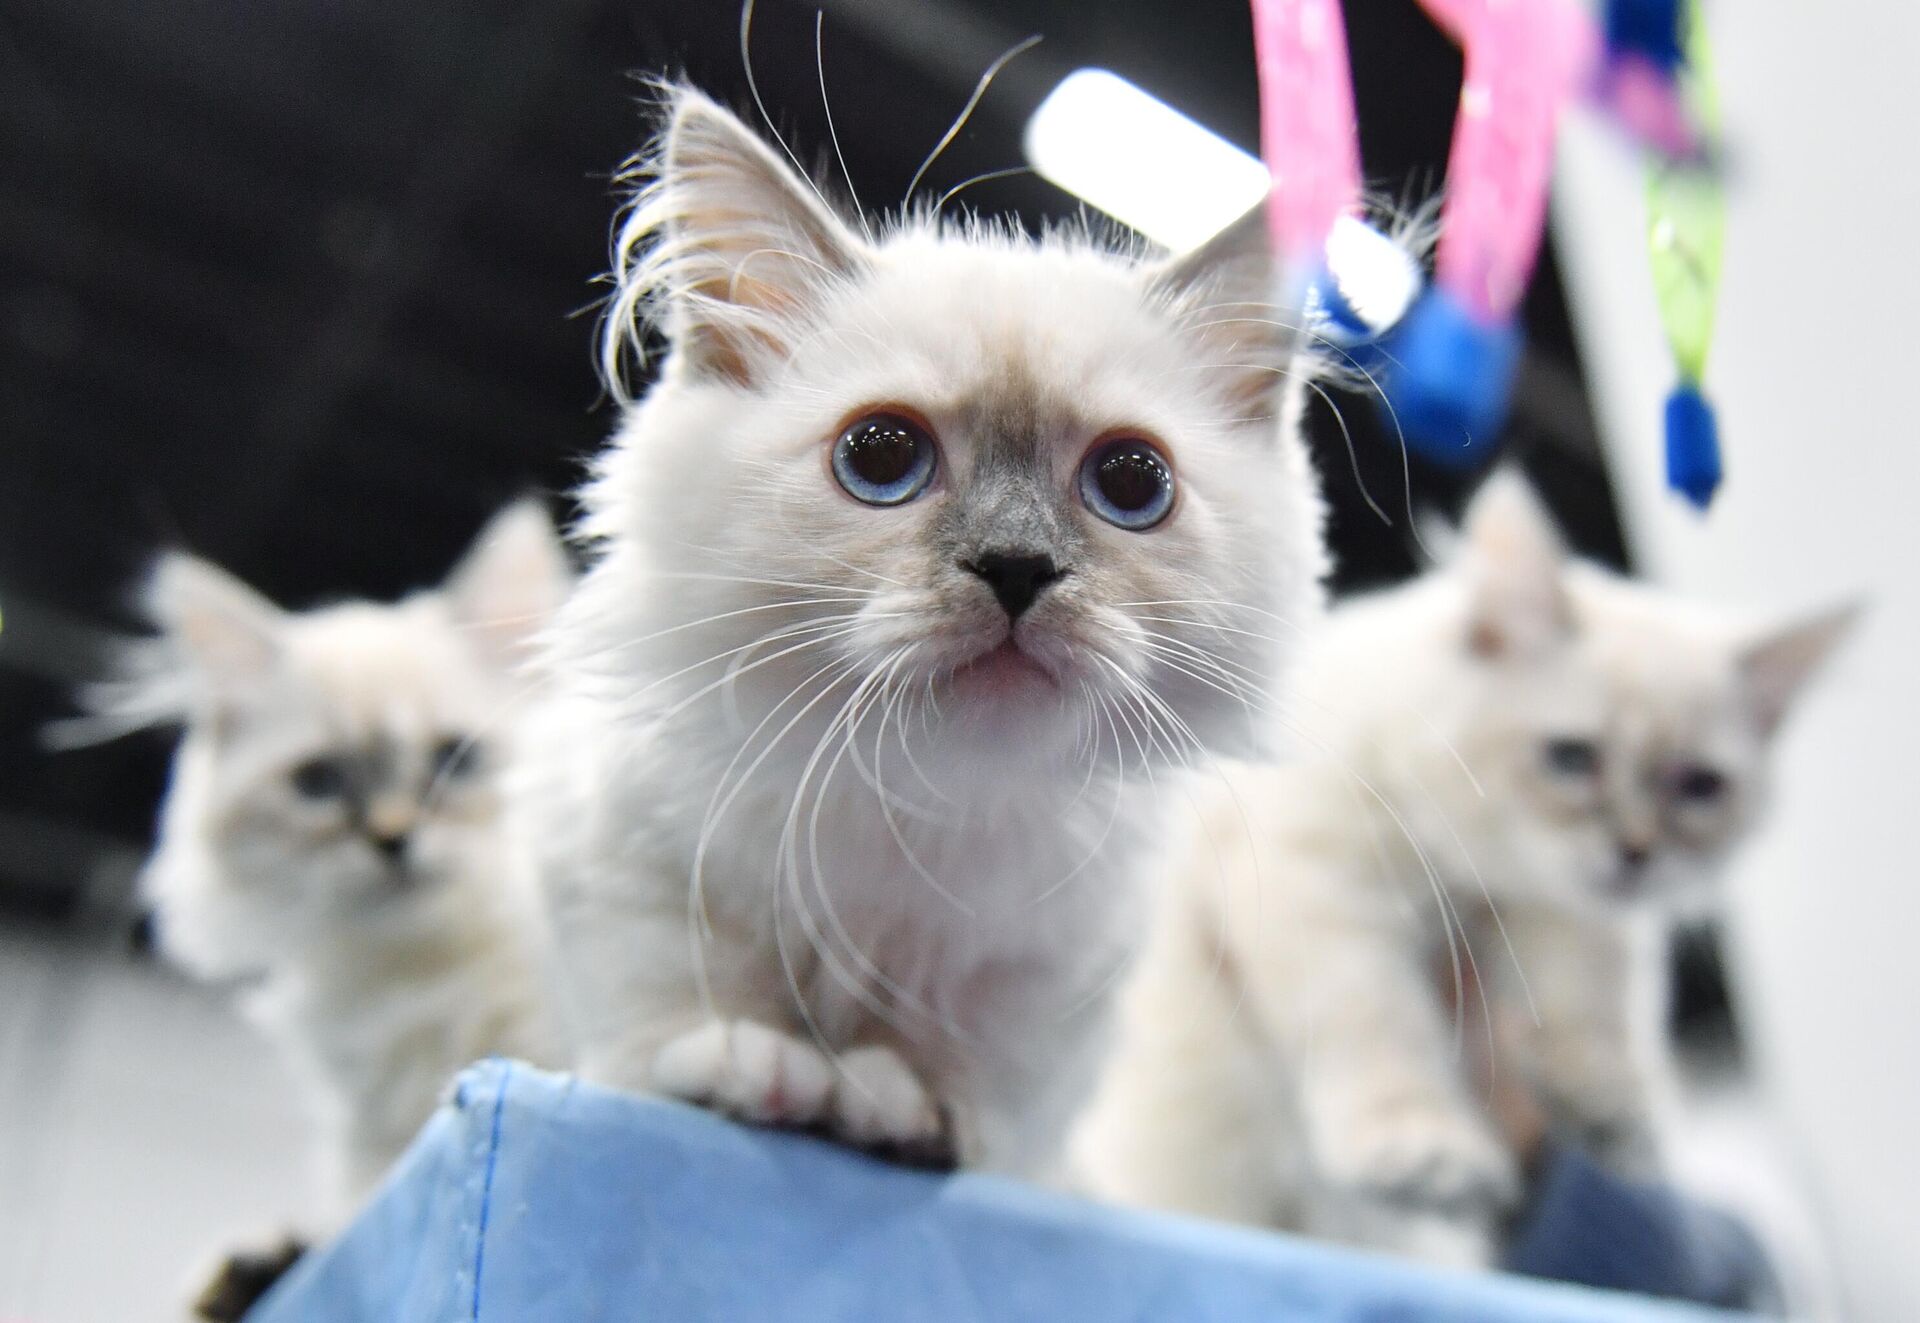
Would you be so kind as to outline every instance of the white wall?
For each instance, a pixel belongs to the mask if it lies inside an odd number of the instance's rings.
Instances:
[[[1709,5],[1734,174],[1721,325],[1707,382],[1720,412],[1730,478],[1705,521],[1663,492],[1658,408],[1671,379],[1645,271],[1640,172],[1610,138],[1589,124],[1568,134],[1555,219],[1632,543],[1648,573],[1678,588],[1759,607],[1796,608],[1853,592],[1872,599],[1866,626],[1785,735],[1778,812],[1733,879],[1733,959],[1767,1086],[1829,1222],[1856,1320],[1920,1320],[1920,798],[1920,423],[1920,337],[1913,329],[1920,304],[1920,7],[1907,0],[1732,0]]]

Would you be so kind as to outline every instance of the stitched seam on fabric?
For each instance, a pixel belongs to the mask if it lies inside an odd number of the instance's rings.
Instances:
[[[479,1323],[481,1317],[482,1275],[493,1185],[500,1147],[505,1100],[512,1069],[510,1064],[502,1063],[501,1079],[494,1103],[490,1140],[482,1188],[474,1253],[472,1306],[470,1316],[473,1323]]]

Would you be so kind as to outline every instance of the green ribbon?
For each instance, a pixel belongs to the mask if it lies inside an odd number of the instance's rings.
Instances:
[[[1714,323],[1721,275],[1725,213],[1724,189],[1717,170],[1710,164],[1654,159],[1648,169],[1646,196],[1650,267],[1663,330],[1683,381],[1696,385],[1703,379]],[[1710,141],[1718,135],[1718,110],[1704,25],[1697,0],[1689,7],[1686,66],[1681,70],[1682,92]]]

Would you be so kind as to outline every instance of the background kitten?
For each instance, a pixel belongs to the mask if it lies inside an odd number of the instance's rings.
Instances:
[[[544,512],[529,501],[498,514],[441,588],[389,606],[355,602],[302,613],[285,613],[221,570],[185,555],[168,555],[155,571],[148,602],[174,663],[146,681],[149,694],[177,704],[187,724],[162,812],[158,845],[142,879],[163,953],[202,979],[247,979],[241,1005],[299,1073],[323,1124],[329,1218],[342,1215],[375,1183],[429,1115],[444,1084],[460,1066],[493,1053],[561,1062],[542,987],[540,913],[516,845],[508,838],[499,779],[515,754],[514,709],[528,694],[524,646],[564,594],[569,572]]]
[[[1498,1065],[1528,1079],[1563,1134],[1630,1170],[1653,1160],[1648,1073],[1657,1062],[1657,905],[1702,885],[1765,807],[1768,745],[1795,694],[1847,628],[1852,611],[1829,612],[1783,629],[1756,632],[1564,556],[1550,520],[1518,477],[1497,475],[1475,499],[1454,561],[1408,586],[1339,607],[1304,667],[1297,724],[1310,751],[1298,765],[1245,769],[1213,803],[1130,999],[1125,1047],[1077,1140],[1080,1163],[1097,1188],[1128,1200],[1352,1238],[1447,1259],[1483,1261],[1492,1253],[1493,1218],[1518,1191],[1517,1168],[1463,1077],[1462,1050],[1438,986],[1482,990],[1513,1052]]]
[[[1129,798],[1159,768],[1207,747],[1251,747],[1256,709],[1286,650],[1275,638],[1314,610],[1322,561],[1318,496],[1295,432],[1275,416],[1295,336],[1272,311],[1264,229],[1255,216],[1194,255],[1162,263],[1106,252],[1083,240],[912,220],[872,238],[853,231],[740,122],[696,92],[678,89],[649,183],[623,233],[608,363],[647,319],[670,345],[658,384],[627,416],[586,497],[599,558],[555,626],[553,662],[565,695],[544,726],[554,743],[530,788],[589,1077],[710,1103],[752,1120],[821,1126],[851,1141],[931,1155],[955,1143],[964,1161],[1013,1171],[1042,1166],[1093,1076],[1109,990],[1139,933],[1138,866],[1158,821]],[[1220,660],[1193,660],[1202,638]]]

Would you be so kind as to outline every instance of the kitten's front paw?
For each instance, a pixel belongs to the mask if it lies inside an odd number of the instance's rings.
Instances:
[[[1587,1156],[1616,1173],[1630,1178],[1653,1179],[1659,1175],[1660,1163],[1651,1098],[1636,1076],[1622,1065],[1603,1069],[1590,1069],[1578,1074],[1563,1070],[1545,1081],[1542,1100],[1552,1132]]]
[[[1503,1241],[1499,1228],[1501,1214],[1490,1210],[1439,1210],[1383,1199],[1360,1198],[1347,1211],[1347,1218],[1335,1238],[1442,1267],[1474,1271],[1492,1269],[1499,1261]]]
[[[650,1072],[652,1087],[661,1094],[708,1107],[750,1123],[786,1126],[811,1126],[823,1120],[835,1087],[835,1070],[822,1051],[785,1033],[749,1020],[712,1021],[666,1043],[654,1056]]]
[[[1392,1203],[1436,1210],[1487,1213],[1506,1209],[1518,1199],[1522,1185],[1515,1158],[1477,1118],[1440,1100],[1406,1099],[1383,1104],[1345,1117],[1320,1140],[1318,1157],[1323,1175],[1331,1182]]]
[[[838,1058],[839,1075],[834,1088],[829,1126],[837,1139],[909,1165],[949,1168],[955,1164],[954,1142],[941,1110],[914,1072],[896,1052],[884,1046],[867,1046],[851,1050]]]

